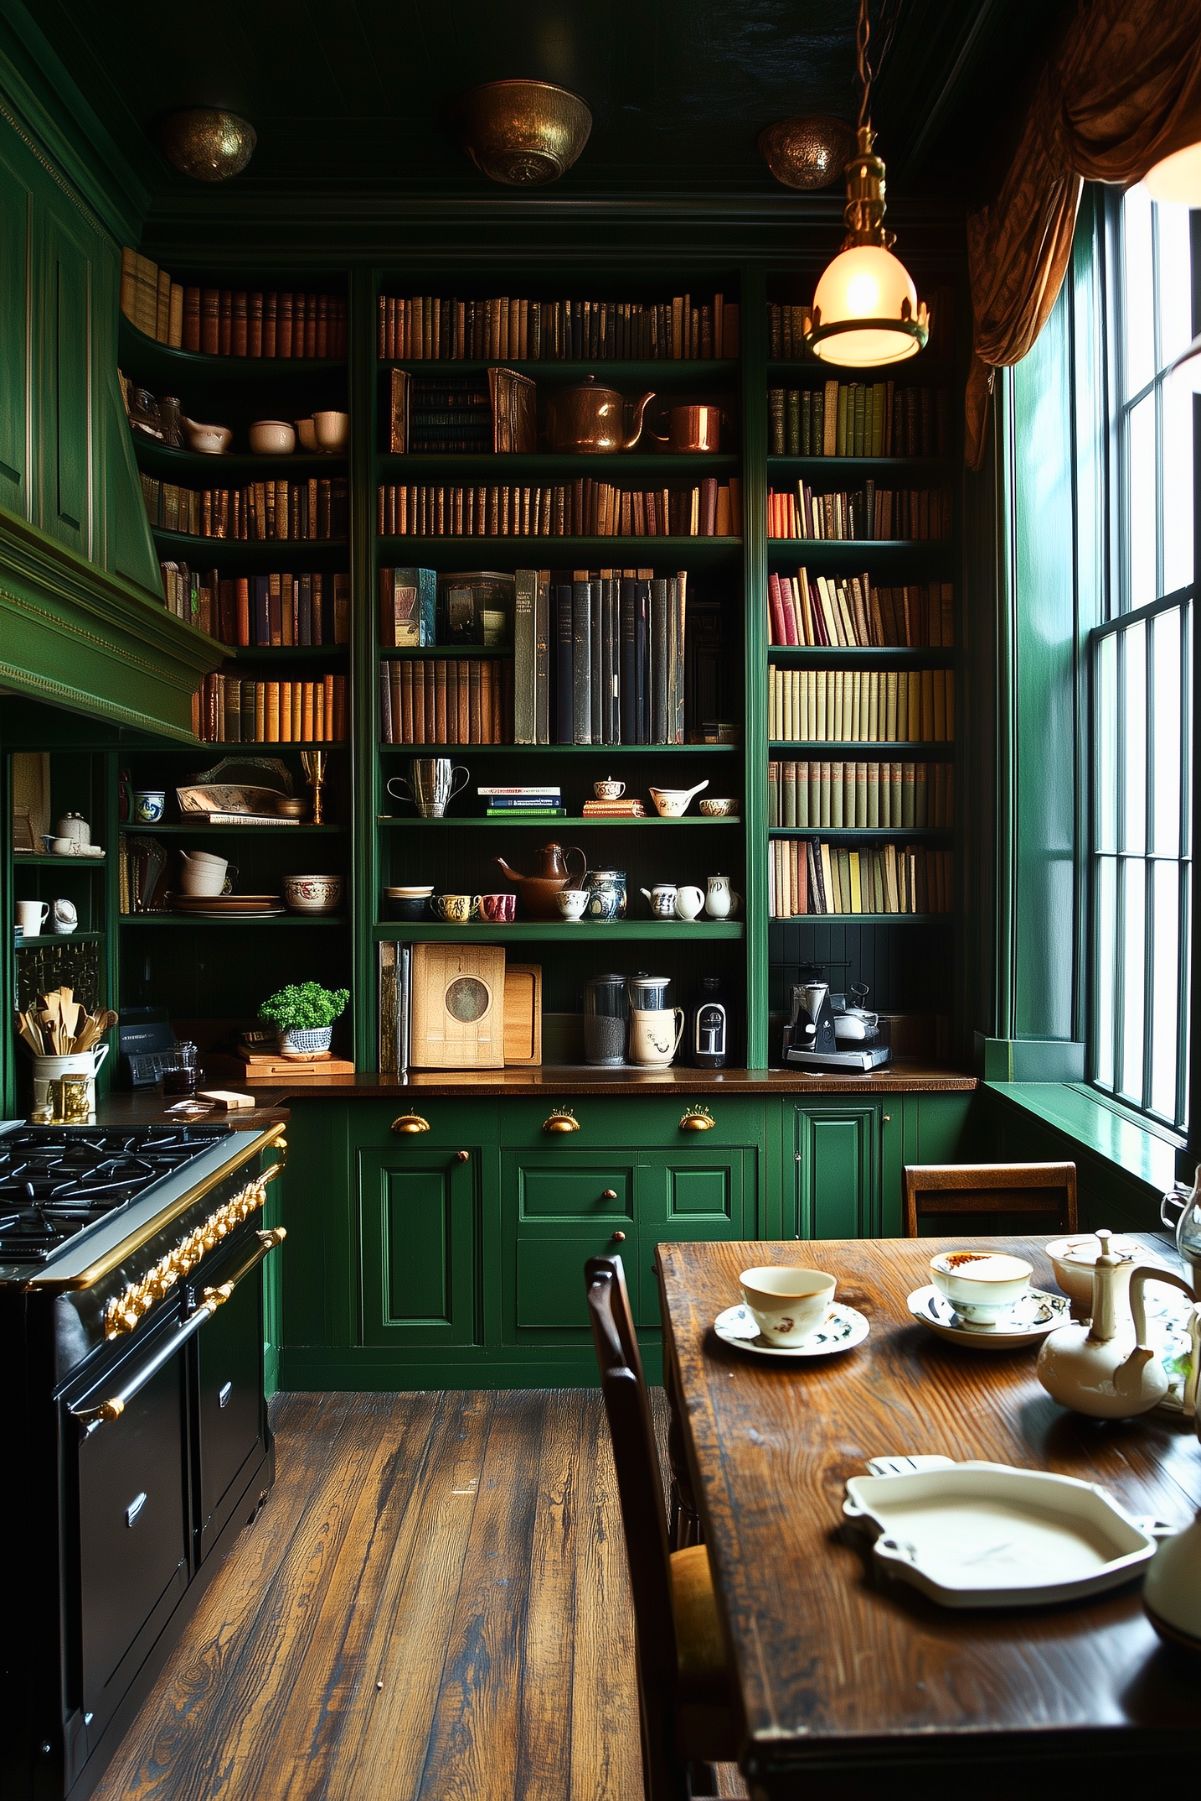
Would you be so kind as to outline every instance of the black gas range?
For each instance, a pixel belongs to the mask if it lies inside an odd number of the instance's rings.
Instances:
[[[0,1793],[9,1801],[53,1801],[88,1794],[239,1525],[255,1515],[273,1480],[273,1449],[263,1394],[263,1261],[285,1236],[261,1218],[271,1183],[283,1168],[283,1125],[256,1132],[199,1126],[0,1126],[0,1347],[17,1459],[0,1488],[0,1542],[20,1549],[21,1566],[37,1584],[38,1608],[0,1608]]]

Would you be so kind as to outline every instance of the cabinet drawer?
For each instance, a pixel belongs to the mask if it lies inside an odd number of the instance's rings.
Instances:
[[[728,1098],[720,1094],[696,1095],[674,1092],[670,1095],[642,1094],[615,1099],[569,1094],[506,1103],[500,1111],[501,1144],[514,1147],[553,1146],[580,1149],[612,1148],[622,1153],[626,1148],[758,1144],[763,1139],[763,1107],[754,1099]],[[545,1129],[549,1119],[560,1110],[571,1112],[579,1129],[560,1133]],[[714,1123],[702,1131],[690,1130],[685,1120],[698,1116]]]
[[[379,1150],[386,1146],[422,1149],[436,1145],[456,1147],[481,1143],[493,1135],[494,1104],[489,1097],[477,1098],[468,1091],[461,1099],[423,1099],[419,1093],[401,1091],[387,1101],[357,1101],[350,1107],[349,1127],[353,1146]],[[394,1129],[395,1121],[412,1121],[417,1129],[410,1131]]]
[[[541,1237],[519,1239],[516,1248],[515,1279],[512,1295],[506,1295],[506,1338],[510,1343],[553,1334],[566,1341],[586,1341],[589,1331],[583,1272],[587,1257],[622,1254],[636,1322],[640,1325],[654,1324],[657,1315],[653,1292],[651,1314],[645,1313],[637,1267],[637,1239],[617,1243],[604,1228],[590,1235],[580,1233],[569,1237]]]
[[[511,1196],[518,1231],[539,1223],[559,1231],[564,1223],[576,1222],[590,1230],[610,1219],[617,1224],[634,1220],[634,1170],[630,1164],[598,1159],[578,1152],[550,1152],[544,1157],[502,1155],[505,1194]]]

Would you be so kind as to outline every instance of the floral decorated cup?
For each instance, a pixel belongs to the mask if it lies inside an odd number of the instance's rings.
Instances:
[[[436,916],[445,923],[460,924],[467,924],[474,918],[480,903],[480,897],[463,894],[442,894],[433,898],[430,903]]]
[[[283,896],[285,903],[292,912],[315,915],[334,911],[342,900],[344,883],[342,875],[294,875],[285,878],[283,885]]]
[[[602,801],[613,801],[622,797],[626,790],[626,784],[611,778],[605,778],[594,782],[593,788],[595,799]]]
[[[561,917],[568,922],[578,922],[583,915],[589,900],[588,890],[576,889],[563,889],[556,892],[555,899]]]

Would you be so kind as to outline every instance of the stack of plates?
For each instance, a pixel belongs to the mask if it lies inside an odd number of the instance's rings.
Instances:
[[[279,895],[228,894],[213,896],[174,895],[172,904],[175,910],[188,915],[201,918],[263,918],[280,916],[285,910]]]

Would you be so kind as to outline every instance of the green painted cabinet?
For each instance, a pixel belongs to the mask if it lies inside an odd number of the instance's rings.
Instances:
[[[93,385],[94,346],[93,341],[93,270],[101,245],[80,216],[72,215],[65,202],[45,209],[39,279],[40,317],[35,391],[39,406],[39,483],[35,522],[82,557],[92,556],[94,528],[93,503],[98,450]]]
[[[30,392],[32,344],[30,306],[35,208],[34,193],[39,171],[32,154],[12,131],[0,128],[0,505],[22,517],[30,517],[31,463],[32,454]]]
[[[885,1127],[880,1103],[855,1098],[806,1103],[793,1109],[792,1126],[797,1235],[806,1238],[845,1238],[881,1235],[883,1132],[894,1123],[891,1117]]]
[[[479,1198],[478,1183],[479,1153],[437,1145],[402,1145],[358,1150],[356,1161],[360,1288],[358,1342],[364,1345],[470,1345],[484,1342],[477,1253]]]

